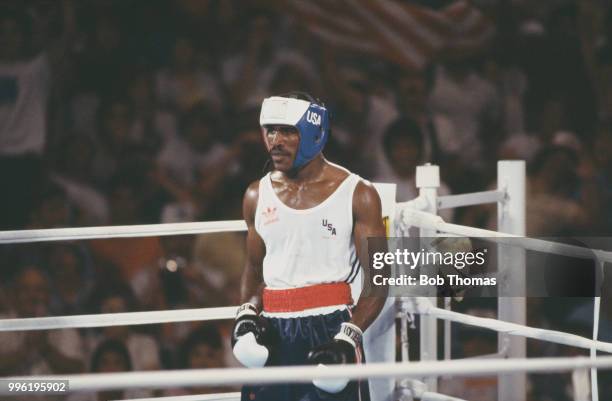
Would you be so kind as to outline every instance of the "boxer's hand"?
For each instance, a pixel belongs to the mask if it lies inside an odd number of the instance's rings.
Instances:
[[[350,323],[342,323],[340,331],[331,342],[316,347],[308,354],[308,362],[323,367],[330,364],[347,364],[356,363],[357,359],[356,354],[356,348],[361,344],[362,333],[361,329],[355,325]],[[345,388],[350,380],[341,378],[339,379],[314,379],[313,383],[316,387],[329,393],[337,393],[341,391]]]
[[[250,303],[246,303],[241,306],[238,311],[232,332],[231,341],[234,357],[246,367],[263,367],[269,358],[272,344],[270,331],[267,322],[258,315],[256,307]]]

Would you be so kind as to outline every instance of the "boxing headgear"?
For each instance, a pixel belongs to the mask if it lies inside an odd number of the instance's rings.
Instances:
[[[295,127],[298,131],[300,136],[300,140],[296,156],[292,167],[297,168],[301,167],[310,161],[321,152],[328,138],[330,130],[329,114],[327,109],[322,105],[318,104],[313,100],[304,100],[290,97],[275,96],[264,99],[262,105],[260,119],[260,124],[263,128],[269,125],[285,125]]]

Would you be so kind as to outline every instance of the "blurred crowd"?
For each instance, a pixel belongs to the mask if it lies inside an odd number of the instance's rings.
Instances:
[[[441,51],[416,67],[359,52],[313,33],[296,10],[288,10],[280,1],[194,0],[162,1],[32,0],[1,2],[0,21],[0,224],[1,230],[241,219],[242,196],[249,183],[260,178],[270,168],[257,121],[263,97],[301,89],[321,99],[332,112],[332,134],[324,153],[327,158],[375,182],[397,182],[398,202],[416,197],[415,166],[427,162],[441,165],[441,194],[477,191],[495,186],[497,159],[522,159],[528,162],[527,229],[530,236],[607,235],[612,223],[612,129],[612,10],[605,1],[474,1],[475,7],[495,32],[484,44],[461,51]],[[0,313],[7,318],[236,305],[245,239],[238,233],[214,235],[134,238],[0,246]],[[180,324],[0,334],[0,375],[218,367],[235,365],[227,346],[227,324]],[[495,213],[487,207],[473,207],[443,217],[458,223],[495,229]],[[453,2],[397,0],[433,13]],[[100,400],[126,397],[121,392],[80,395],[70,400]],[[178,390],[168,395],[220,391],[208,388]],[[539,326],[550,317],[534,314],[532,323]],[[565,400],[560,392],[549,399]]]

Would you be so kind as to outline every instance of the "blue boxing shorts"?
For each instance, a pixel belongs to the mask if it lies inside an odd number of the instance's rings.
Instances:
[[[278,336],[279,343],[272,352],[266,366],[290,366],[307,364],[307,355],[314,347],[331,341],[338,332],[342,323],[350,320],[350,312],[346,309],[336,311],[328,314],[289,318],[265,317],[274,331]],[[241,401],[370,401],[368,385],[366,380],[350,382],[344,390],[336,394],[331,394],[317,388],[311,383],[303,383],[268,385],[247,385],[242,388]]]

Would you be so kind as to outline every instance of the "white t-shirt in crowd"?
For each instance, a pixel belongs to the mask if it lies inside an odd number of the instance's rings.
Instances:
[[[482,122],[488,119],[495,119],[499,113],[499,97],[495,87],[483,78],[475,73],[471,73],[461,81],[455,80],[440,66],[436,71],[434,86],[429,98],[429,105],[432,113],[443,115],[450,119],[454,129],[448,138],[438,138],[440,147],[443,152],[456,155],[463,161],[472,165],[480,157],[483,151],[479,137]]]
[[[43,53],[31,60],[12,63],[0,63],[0,155],[19,155],[29,153],[41,154],[44,150],[46,133],[47,105],[48,96],[50,91],[51,75],[47,54]]]

